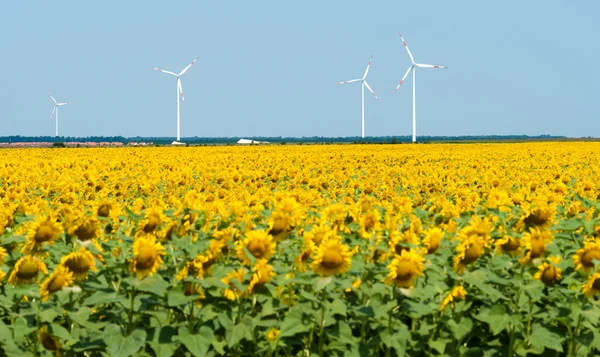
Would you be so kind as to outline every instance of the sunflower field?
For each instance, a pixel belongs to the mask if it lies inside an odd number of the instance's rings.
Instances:
[[[600,143],[523,143],[515,144],[347,145],[232,147],[57,149],[0,150],[0,356],[7,356],[345,356],[591,356],[600,354],[600,204]]]

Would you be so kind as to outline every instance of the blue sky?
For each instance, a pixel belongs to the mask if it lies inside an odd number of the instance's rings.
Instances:
[[[50,91],[59,101],[71,101],[75,104],[60,109],[60,135],[176,136],[175,78],[152,70],[152,66],[178,72],[197,56],[201,59],[181,78],[187,102],[181,106],[182,136],[360,136],[360,84],[341,85],[336,82],[361,77],[371,54],[375,57],[367,80],[382,100],[366,95],[366,136],[411,135],[412,98],[410,78],[395,95],[394,88],[411,63],[397,34],[401,31],[417,62],[448,65],[447,70],[427,69],[417,71],[417,135],[482,135],[503,134],[600,136],[600,107],[597,87],[600,77],[600,28],[594,18],[600,11],[600,1],[579,1],[432,1],[428,2],[306,1],[207,2],[193,1],[22,1],[3,2],[0,6],[1,57],[0,90],[0,135],[54,135],[54,122],[49,117],[53,105],[46,92]]]

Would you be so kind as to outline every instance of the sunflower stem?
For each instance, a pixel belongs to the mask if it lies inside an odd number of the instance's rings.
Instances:
[[[322,293],[321,312],[321,317],[319,334],[318,351],[319,356],[323,356],[324,334],[325,325],[326,311],[326,307],[324,303],[327,300],[325,292],[325,288]]]
[[[135,287],[132,286],[130,303],[129,318],[128,330],[128,334],[132,333],[133,325],[134,303],[136,292]]]

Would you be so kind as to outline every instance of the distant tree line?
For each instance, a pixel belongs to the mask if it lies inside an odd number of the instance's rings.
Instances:
[[[69,137],[39,136],[35,137],[27,136],[6,136],[0,138],[0,143],[23,142],[61,142],[65,143],[72,142],[120,142],[124,144],[131,142],[151,142],[157,145],[167,145],[172,143],[176,139],[173,137],[136,137],[108,136],[74,137]],[[246,139],[250,139],[258,141],[265,141],[277,144],[322,143],[409,143],[413,140],[411,136],[382,136],[361,138],[357,136],[353,137],[325,137],[321,136],[305,137],[283,137],[243,137]],[[481,135],[477,136],[418,136],[418,142],[454,142],[479,141],[543,140],[552,139],[566,139],[566,136],[561,136],[541,135],[537,136],[517,135]],[[182,142],[189,144],[195,145],[235,144],[242,137],[189,137],[187,138],[182,138]]]

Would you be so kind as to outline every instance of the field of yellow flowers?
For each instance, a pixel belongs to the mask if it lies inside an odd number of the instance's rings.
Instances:
[[[12,356],[334,356],[591,356],[600,354],[600,307],[596,297],[600,290],[600,143],[522,143],[516,144],[347,145],[234,147],[0,150],[0,355]]]

